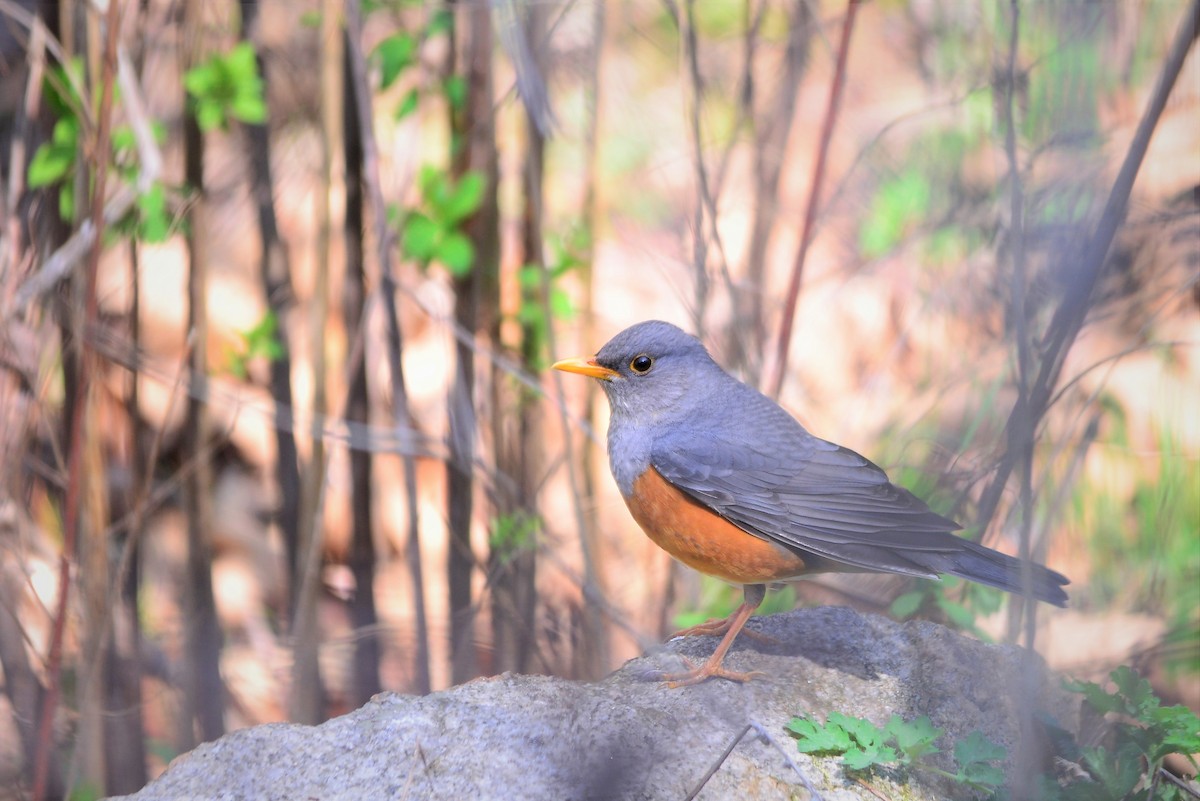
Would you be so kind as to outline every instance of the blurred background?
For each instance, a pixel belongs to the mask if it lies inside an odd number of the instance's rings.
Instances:
[[[741,592],[677,566],[642,535],[616,492],[603,449],[608,407],[592,383],[548,370],[554,359],[594,353],[612,334],[641,319],[664,318],[698,334],[725,368],[777,398],[814,433],[861,452],[991,548],[1031,555],[1072,578],[1070,609],[1034,609],[989,588],[879,576],[821,577],[770,594],[764,612],[824,603],[943,622],[979,638],[1032,645],[1055,670],[1095,682],[1123,663],[1148,676],[1164,701],[1200,708],[1200,65],[1192,52],[1153,126],[1131,190],[1119,180],[1190,4],[1177,0],[1102,3],[806,0],[488,2],[146,0],[103,3],[0,1],[0,238],[0,789],[0,798],[132,792],[181,753],[226,731],[268,721],[317,722],[359,706],[380,689],[419,694],[508,670],[597,680],[679,628],[733,610]]]

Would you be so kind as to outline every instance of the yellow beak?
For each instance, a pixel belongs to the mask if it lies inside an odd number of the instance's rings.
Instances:
[[[573,358],[560,361],[553,364],[553,368],[562,371],[579,374],[603,380],[610,380],[619,375],[617,372],[597,364],[594,358],[589,359],[581,358]]]

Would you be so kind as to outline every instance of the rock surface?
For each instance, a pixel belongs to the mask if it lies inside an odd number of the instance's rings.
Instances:
[[[633,660],[603,681],[589,684],[541,676],[501,675],[420,697],[383,693],[358,710],[315,727],[273,723],[235,732],[177,758],[163,775],[127,801],[199,800],[258,801],[305,799],[685,799],[710,769],[720,763],[698,799],[808,799],[810,784],[825,801],[876,798],[869,790],[845,778],[836,759],[801,755],[784,727],[793,716],[806,713],[821,719],[834,710],[883,724],[894,712],[907,720],[924,715],[947,731],[943,752],[976,728],[1014,753],[1018,737],[1018,704],[1031,702],[1070,729],[1077,727],[1077,706],[1036,658],[1028,661],[1018,648],[983,645],[932,623],[898,623],[840,608],[820,608],[753,619],[750,626],[778,641],[767,645],[741,636],[725,663],[729,668],[767,674],[745,685],[719,680],[673,690],[644,678],[655,670],[680,670],[680,657],[703,660],[717,643],[714,637],[677,638],[649,657]],[[871,779],[888,798],[928,799],[964,796],[960,787],[931,783],[924,773]],[[720,756],[747,724],[755,724],[769,739],[750,731],[721,763]]]

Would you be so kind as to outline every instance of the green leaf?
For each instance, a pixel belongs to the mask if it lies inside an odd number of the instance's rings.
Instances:
[[[419,212],[414,212],[409,215],[404,224],[401,242],[402,249],[406,256],[421,262],[426,263],[433,258],[437,250],[438,244],[442,237],[442,229],[438,224]]]
[[[1200,719],[1190,708],[1180,705],[1157,708],[1148,716],[1156,729],[1162,731],[1162,742],[1150,756],[1156,761],[1172,753],[1184,755],[1195,767],[1196,763],[1192,755],[1200,752]]]
[[[951,623],[961,629],[974,631],[975,626],[975,614],[960,603],[951,600],[940,594],[937,598],[938,607],[944,612]]]
[[[226,125],[229,118],[237,119],[247,123],[258,124],[265,121],[267,112],[263,94],[263,85],[258,70],[257,57],[251,42],[241,42],[224,55],[215,54],[208,61],[193,68],[184,74],[184,86],[193,99],[193,112],[202,130],[209,131]]]
[[[534,290],[540,287],[541,283],[541,268],[535,264],[527,264],[519,268],[517,276],[520,288],[527,291]]]
[[[433,203],[435,199],[439,199],[445,191],[446,178],[444,172],[435,166],[428,164],[423,164],[418,172],[418,185],[422,198],[429,202]]]
[[[884,730],[893,736],[900,751],[910,760],[915,760],[927,755],[937,754],[940,750],[934,744],[945,732],[940,728],[934,727],[926,715],[906,723],[897,715],[893,714]]]
[[[260,94],[239,93],[230,104],[230,115],[242,122],[250,124],[262,124],[266,122],[267,116],[267,107]]]
[[[797,746],[800,752],[820,755],[834,753],[843,754],[851,747],[851,738],[843,728],[835,724],[827,723],[823,725],[807,718],[793,718],[786,727],[798,739]]]
[[[69,222],[75,219],[76,206],[74,182],[68,181],[63,183],[59,190],[59,211],[61,219]]]
[[[454,18],[451,12],[443,8],[441,8],[434,12],[429,22],[426,30],[427,36],[432,37],[442,33],[446,33],[452,30]]]
[[[846,752],[842,759],[842,763],[847,769],[854,770],[865,770],[875,765],[880,763],[878,748],[872,749],[869,751],[857,748],[852,748]]]
[[[57,145],[74,148],[78,145],[80,130],[80,125],[77,119],[73,117],[64,117],[56,122],[52,134],[52,141]]]
[[[1110,675],[1120,695],[1124,696],[1127,701],[1125,711],[1132,716],[1142,719],[1151,710],[1159,707],[1160,703],[1148,680],[1141,677],[1127,665],[1122,665],[1115,669]]]
[[[270,361],[274,361],[282,357],[284,353],[284,348],[278,337],[278,322],[277,317],[273,311],[267,311],[259,322],[249,330],[241,332],[241,336],[245,345],[244,360],[257,357],[262,357]]]
[[[932,192],[929,180],[915,168],[911,168],[881,185],[872,201],[871,207],[860,230],[859,245],[865,256],[875,258],[887,253],[898,245],[916,223],[925,217],[930,207]]]
[[[957,776],[958,781],[978,787],[998,787],[1004,783],[1005,777],[1002,768],[991,763],[1005,759],[1007,755],[1006,749],[990,741],[977,730],[972,732],[955,746],[955,758],[959,765]]]
[[[1007,755],[1007,749],[989,740],[980,731],[975,730],[955,746],[955,758],[961,764],[973,762],[1004,760]]]
[[[467,94],[467,85],[463,77],[459,75],[452,75],[445,80],[443,87],[443,91],[452,109],[456,111],[460,111],[465,107]]]
[[[66,65],[57,65],[48,70],[43,80],[43,90],[48,108],[58,119],[69,118],[74,119],[85,106],[75,88],[84,85],[84,63],[82,57],[77,56],[69,59]]]
[[[845,729],[860,746],[871,746],[883,742],[885,738],[884,732],[869,721],[859,718],[851,717],[835,711],[828,716],[827,723],[835,724]]]
[[[202,131],[209,132],[224,127],[227,122],[222,105],[206,100],[201,100],[196,104],[195,111],[197,122]]]
[[[465,234],[456,231],[446,235],[438,245],[436,251],[436,257],[455,277],[460,277],[469,273],[474,261],[474,250],[472,244]]]
[[[1130,793],[1142,778],[1142,755],[1140,750],[1135,744],[1127,742],[1122,744],[1113,752],[1100,747],[1082,749],[1090,773],[1102,784],[1109,795],[1114,798],[1123,798]]]
[[[252,43],[244,41],[235,45],[228,53],[224,60],[225,64],[230,76],[235,83],[259,81],[256,53]]]
[[[137,201],[139,216],[138,236],[142,241],[150,243],[159,243],[166,240],[170,230],[170,222],[166,208],[165,191],[162,184],[156,182],[145,192],[139,195]]]
[[[441,216],[443,221],[451,224],[460,222],[477,210],[482,200],[486,182],[481,172],[472,170],[465,173],[457,184],[440,205]]]
[[[418,107],[420,98],[420,94],[418,89],[415,87],[408,90],[398,105],[394,117],[398,120],[408,116],[415,112]]]
[[[1006,777],[1002,767],[980,762],[976,762],[961,766],[955,777],[959,782],[981,788],[995,788],[1004,785]]]
[[[905,593],[897,597],[892,603],[889,610],[891,615],[899,619],[905,619],[910,617],[918,611],[926,595],[923,591],[916,590]]]
[[[186,91],[196,97],[202,97],[208,94],[219,81],[219,74],[215,64],[210,62],[198,65],[184,73],[183,82]]]
[[[76,148],[50,142],[45,142],[39,146],[30,162],[28,170],[27,181],[29,188],[38,188],[56,183],[70,173],[74,164],[76,153]]]
[[[381,89],[387,89],[395,82],[402,72],[414,63],[417,47],[415,39],[407,33],[399,32],[382,40],[372,53],[372,59],[379,63],[381,71]]]
[[[136,138],[132,130],[129,126],[123,125],[114,128],[111,135],[111,145],[114,153],[120,154],[126,152],[131,152],[136,150]]]
[[[549,297],[549,302],[551,314],[557,319],[562,320],[569,320],[574,317],[576,311],[570,295],[563,290],[556,287],[551,289]]]

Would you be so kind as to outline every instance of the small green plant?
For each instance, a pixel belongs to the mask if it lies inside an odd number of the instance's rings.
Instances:
[[[996,763],[1006,758],[1006,750],[990,741],[976,730],[954,746],[954,757],[958,771],[951,773],[935,766],[927,760],[942,750],[935,744],[946,733],[924,716],[908,722],[893,714],[883,729],[866,720],[832,712],[823,725],[808,717],[793,718],[786,727],[796,739],[800,752],[821,756],[841,756],[844,769],[853,773],[867,773],[880,768],[895,768],[921,771],[947,778],[973,790],[994,790],[1004,782],[1004,772]]]
[[[64,117],[56,122],[50,140],[39,146],[30,162],[28,170],[27,181],[30,188],[41,188],[61,181],[65,182],[60,191],[60,215],[65,219],[71,219],[75,207],[72,181],[64,180],[73,175],[79,146],[80,128],[78,120],[74,117]]]
[[[243,346],[240,352],[230,352],[229,357],[229,368],[231,373],[242,380],[247,377],[249,360],[260,357],[272,362],[284,356],[284,348],[279,339],[277,316],[269,310],[255,326],[239,333]]]
[[[191,109],[202,131],[227,128],[230,120],[259,125],[266,121],[267,109],[263,94],[263,84],[259,74],[255,51],[249,42],[241,42],[224,55],[215,54],[208,61],[189,70],[184,76],[184,86],[191,98]]]
[[[457,182],[453,181],[446,171],[426,164],[420,171],[418,181],[421,197],[420,208],[409,211],[403,218],[401,225],[401,246],[404,254],[424,267],[435,261],[442,263],[453,276],[460,277],[468,274],[474,264],[475,252],[470,240],[461,229],[463,222],[479,208],[486,186],[484,176],[479,171],[469,171]]]
[[[1089,682],[1066,682],[1067,689],[1081,693],[1092,708],[1103,715],[1112,716],[1112,745],[1080,748],[1076,764],[1077,774],[1088,778],[1063,786],[1044,781],[1044,798],[1048,801],[1120,801],[1149,798],[1158,801],[1181,801],[1192,796],[1174,784],[1161,781],[1162,762],[1171,754],[1182,755],[1197,769],[1193,755],[1200,752],[1200,717],[1184,706],[1163,706],[1147,681],[1127,666],[1120,666],[1109,675],[1115,690],[1110,692],[1097,684]]]
[[[1125,665],[1111,672],[1112,692],[1091,682],[1065,682],[1066,689],[1080,693],[1095,711],[1110,718],[1111,731],[1102,736],[1088,735],[1090,741],[1104,740],[1106,745],[1080,747],[1069,733],[1048,720],[1041,720],[1055,753],[1057,774],[1037,777],[1033,798],[1037,801],[1182,801],[1196,797],[1195,791],[1162,779],[1164,759],[1173,754],[1184,756],[1197,769],[1193,755],[1200,752],[1200,717],[1184,706],[1163,706],[1147,681]],[[1002,786],[1005,776],[998,764],[1006,758],[1006,750],[975,731],[954,746],[955,773],[932,766],[927,758],[940,752],[936,742],[945,734],[925,717],[906,722],[895,714],[882,729],[866,720],[832,712],[824,724],[807,717],[792,718],[787,727],[801,752],[819,756],[840,756],[842,765],[851,774],[865,774],[883,768],[922,771],[947,778],[972,791],[992,791],[988,801],[1011,801],[1009,791]]]
[[[883,184],[876,193],[859,234],[859,247],[866,258],[877,258],[897,247],[913,228],[924,220],[931,203],[932,189],[928,179],[915,169],[909,169]]]
[[[27,173],[27,185],[32,189],[59,185],[59,212],[62,219],[69,222],[74,220],[76,207],[75,178],[83,131],[81,115],[86,107],[75,88],[82,84],[83,70],[81,59],[75,58],[50,70],[43,82],[43,93],[48,108],[57,118],[50,140],[41,144],[31,158]]]
[[[569,320],[575,315],[575,307],[568,292],[560,286],[562,278],[584,264],[580,255],[587,248],[586,233],[583,228],[575,228],[565,236],[551,236],[547,244],[546,265],[526,264],[518,270],[518,280],[521,300],[516,316],[526,334],[525,352],[529,354],[529,366],[540,370],[547,365],[549,353],[549,328],[553,320]]]
[[[76,184],[79,156],[83,149],[84,130],[79,116],[85,105],[75,89],[82,79],[81,61],[74,59],[65,66],[56,67],[44,82],[44,92],[48,106],[58,118],[49,141],[42,143],[31,158],[27,174],[27,184],[31,189],[58,186],[59,216],[65,221],[73,221],[77,211]],[[113,227],[112,232],[121,235],[133,236],[144,242],[164,242],[173,227],[167,208],[165,188],[158,182],[138,194],[136,204],[126,217]],[[140,167],[137,162],[136,138],[130,126],[116,126],[111,135],[111,163],[120,179],[130,185],[137,184]],[[160,145],[165,139],[165,128],[157,121],[153,126],[153,134]]]
[[[371,60],[380,69],[380,89],[387,90],[411,67],[417,64],[422,39],[428,39],[451,32],[453,25],[453,16],[448,10],[442,9],[433,12],[429,22],[420,36],[406,31],[399,31],[383,39],[372,52]],[[435,94],[440,91],[453,110],[461,110],[466,97],[466,83],[461,75],[449,75],[433,90]],[[429,93],[420,86],[413,86],[403,96],[394,113],[396,120],[407,116],[416,110],[423,94]]]
[[[489,546],[492,553],[500,558],[501,562],[506,563],[519,553],[528,550],[536,545],[537,536],[542,526],[541,517],[522,511],[510,514],[501,515],[492,519],[490,527]]]

